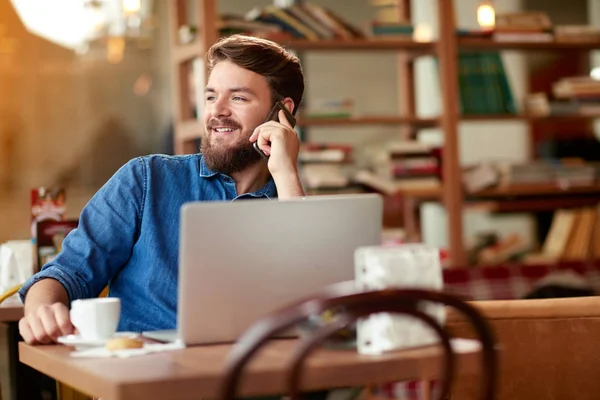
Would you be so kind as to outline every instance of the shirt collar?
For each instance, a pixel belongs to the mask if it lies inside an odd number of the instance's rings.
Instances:
[[[250,193],[243,194],[237,197],[245,197],[247,196],[256,197],[277,198],[277,190],[274,181],[271,177],[263,187],[257,191]],[[199,164],[200,176],[206,178],[212,177],[216,175],[223,175],[218,172],[210,169],[206,164],[202,155],[199,159]]]
[[[277,197],[277,191],[276,186],[272,177],[270,177],[266,184],[262,188],[255,192],[251,193],[249,193],[250,196],[255,197],[264,197],[268,198],[268,199]]]
[[[206,164],[202,155],[200,155],[199,160],[199,164],[200,176],[206,178],[211,177],[218,174],[218,172],[211,170]]]

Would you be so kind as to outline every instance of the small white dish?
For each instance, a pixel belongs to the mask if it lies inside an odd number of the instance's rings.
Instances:
[[[104,346],[108,340],[115,338],[119,338],[124,337],[133,338],[141,336],[135,332],[118,332],[113,335],[105,339],[91,340],[82,338],[80,335],[76,334],[67,335],[59,337],[57,341],[62,344],[75,347],[78,349],[80,349]]]

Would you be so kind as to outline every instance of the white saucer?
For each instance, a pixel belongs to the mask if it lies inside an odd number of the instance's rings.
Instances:
[[[134,332],[118,332],[110,337],[105,339],[91,340],[82,338],[80,335],[76,335],[74,334],[62,336],[57,339],[59,343],[70,346],[74,346],[79,349],[82,348],[99,347],[105,345],[107,341],[113,338],[125,337],[129,337],[134,338],[139,336],[139,334]]]

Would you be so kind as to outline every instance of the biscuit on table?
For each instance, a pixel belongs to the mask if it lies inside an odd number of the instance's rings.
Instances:
[[[106,348],[111,351],[118,350],[127,349],[142,348],[144,344],[142,340],[135,338],[131,338],[124,337],[120,338],[114,338],[106,342]]]

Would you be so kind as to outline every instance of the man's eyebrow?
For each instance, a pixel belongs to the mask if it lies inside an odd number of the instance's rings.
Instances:
[[[241,92],[256,96],[255,92],[251,89],[248,87],[242,86],[244,87],[234,87],[227,90],[232,93],[237,93]],[[206,87],[205,90],[206,93],[213,93],[216,91],[215,89],[210,87]]]
[[[235,87],[228,90],[231,92],[242,92],[247,93],[251,95],[255,95],[255,92],[251,89],[248,87]]]

